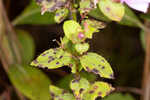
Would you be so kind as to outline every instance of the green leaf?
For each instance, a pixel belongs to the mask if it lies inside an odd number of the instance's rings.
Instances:
[[[71,80],[74,78],[73,74],[68,74],[70,75],[67,75],[62,78],[57,82],[57,86],[59,86],[61,88],[68,90],[70,90],[70,87],[69,87]]]
[[[114,78],[113,72],[109,63],[101,56],[95,53],[90,53],[92,52],[88,53],[80,58],[81,65],[83,66],[86,71],[96,73],[94,74],[98,74],[102,77],[107,78]]]
[[[81,15],[85,13],[91,12],[89,11],[92,10],[94,7],[95,6],[91,4],[94,4],[90,1],[92,0],[81,0],[80,2],[80,6],[79,10]]]
[[[112,20],[117,21],[119,21],[123,18],[125,10],[124,11],[124,6],[120,3],[116,3],[111,0],[100,0],[98,4],[100,9],[103,13],[103,14]]]
[[[150,21],[150,14],[141,14],[140,17],[145,20]]]
[[[80,44],[75,44],[75,48],[78,53],[83,54],[83,53],[88,51],[89,47],[89,44],[87,43],[82,43],[84,44],[78,43]]]
[[[68,92],[55,86],[51,85],[50,84],[49,90],[50,88],[50,93],[53,99],[54,100],[75,100],[74,96]]]
[[[64,8],[62,9],[58,9],[55,14],[55,18],[54,18],[57,23],[61,23],[65,18],[66,20],[66,16],[67,17],[69,12],[68,9]]]
[[[125,13],[123,18],[119,23],[119,24],[124,25],[135,27],[138,27],[138,24],[136,24],[140,22],[139,18],[138,18],[134,13],[131,9],[126,6],[125,7]]]
[[[140,35],[141,44],[144,50],[146,47],[146,42],[145,35],[145,31],[141,30]]]
[[[68,75],[64,77],[59,81],[57,82],[57,86],[58,86],[64,89],[70,90],[70,89],[69,85],[72,80],[74,77],[74,76],[75,75],[71,74],[69,75]],[[86,72],[80,72],[80,76],[85,78],[90,82],[94,82],[96,80],[96,76],[94,74]]]
[[[102,29],[106,27],[106,24],[104,22],[95,20],[93,19],[85,19],[87,20],[83,20],[82,23],[84,26],[84,27],[87,26],[83,24],[87,24],[91,27],[97,29]]]
[[[62,39],[61,37],[61,42],[62,48],[65,48],[66,49],[68,45],[67,45],[70,41],[65,35]]]
[[[110,94],[110,95],[103,99],[101,100],[135,100],[132,96],[128,94],[114,93],[112,94]]]
[[[53,24],[55,23],[54,18],[54,13],[45,13],[42,17],[40,7],[36,4],[35,0],[31,0],[31,2],[27,8],[25,8],[25,9],[17,18],[13,20],[12,24],[14,25],[27,24]]]
[[[65,65],[69,65],[71,63],[72,57],[70,53],[63,51],[63,49],[59,48],[54,48],[56,49],[51,49],[47,50],[38,57],[37,58],[37,59],[32,62],[31,65],[33,66],[37,66],[43,68],[53,69],[61,67]]]
[[[69,93],[64,93],[66,94],[62,94],[55,98],[54,100],[76,100],[73,95]]]
[[[63,26],[64,32],[67,38],[73,42],[73,43],[77,43],[82,41],[84,37],[83,38],[78,35],[83,34],[84,36],[83,31],[80,25],[80,24],[75,21],[71,20],[68,21],[65,21]]]
[[[97,20],[101,20],[107,22],[111,22],[111,20],[102,13],[101,10],[99,10],[98,6],[96,9],[92,9],[88,14],[88,15],[97,19]]]
[[[50,85],[49,87],[50,93],[52,97],[55,96],[60,96],[58,95],[68,92],[64,90],[57,87],[53,85]]]
[[[29,33],[23,30],[18,30],[17,28],[16,32],[17,32],[18,39],[21,44],[22,60],[24,64],[29,64],[32,59],[33,59],[35,52],[35,45],[33,39]]]
[[[93,35],[93,33],[98,32],[100,31],[97,29],[101,29],[105,28],[106,25],[102,22],[95,20],[85,19],[87,20],[84,20],[83,19],[82,24],[84,28],[85,34],[86,37],[91,39]]]
[[[13,66],[9,67],[8,74],[11,81],[16,88],[26,96],[31,99],[34,100],[50,100],[49,89],[48,89],[51,82],[50,81],[46,75],[39,70],[30,66],[26,65],[11,65]]]
[[[96,79],[97,77],[92,73],[84,72],[82,72],[80,73],[81,77],[82,77],[86,78],[89,82],[93,83]]]
[[[84,100],[96,100],[97,97],[104,97],[114,90],[114,88],[109,84],[105,82],[95,82],[95,83],[90,86],[90,87],[86,92],[85,94],[84,92],[83,99]]]
[[[124,5],[125,11],[125,13],[121,21],[119,22],[118,23],[122,25],[125,25],[134,27],[138,27],[138,24],[136,23],[140,23],[140,20],[139,19],[134,13],[131,9]],[[91,16],[99,20],[101,20],[106,22],[110,22],[112,21],[105,16],[104,15],[97,7],[97,9],[93,9],[89,14]]]
[[[87,79],[80,77],[82,78],[72,80],[70,86],[73,92],[75,97],[77,100],[81,100],[83,96],[84,93],[86,92],[90,85]]]

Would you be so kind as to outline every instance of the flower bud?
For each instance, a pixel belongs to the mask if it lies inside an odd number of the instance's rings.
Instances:
[[[81,31],[78,35],[79,40],[80,39],[83,39],[85,36]]]

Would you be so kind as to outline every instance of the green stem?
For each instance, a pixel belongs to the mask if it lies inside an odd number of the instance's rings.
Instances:
[[[77,21],[77,17],[76,10],[73,10],[72,12],[72,16],[73,20]]]
[[[137,20],[129,16],[125,15],[124,17],[129,20],[136,24],[143,30],[148,30],[148,29],[144,24]]]
[[[73,20],[77,21],[77,12],[75,7],[74,9],[74,6],[75,0],[71,0],[69,1],[70,3],[70,8],[69,6],[70,14],[70,18]]]

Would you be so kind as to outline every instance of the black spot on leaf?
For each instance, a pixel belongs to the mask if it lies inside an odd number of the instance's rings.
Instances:
[[[51,59],[54,57],[50,56],[47,58]]]
[[[88,92],[91,94],[94,93],[94,90],[92,90]]]
[[[81,80],[80,79],[76,79],[71,82],[73,83],[77,83]]]
[[[88,72],[92,72],[91,71],[87,65],[86,69]]]
[[[56,65],[60,64],[58,63],[60,62],[56,62]]]
[[[55,95],[55,94],[51,92],[50,94],[53,98]]]
[[[100,61],[104,63],[106,61],[103,59]]]
[[[53,60],[48,60],[48,64],[49,63]]]
[[[112,74],[109,76],[113,79],[114,79],[114,75]]]
[[[105,66],[101,66],[102,69],[105,69]]]
[[[55,58],[51,58],[52,61],[56,59]]]
[[[62,56],[59,57],[60,59],[64,57]]]
[[[102,94],[102,92],[98,92],[98,96],[101,96]]]
[[[79,91],[80,95],[84,90],[82,87]]]
[[[98,74],[99,74],[99,71],[98,70],[94,68],[92,71],[93,73]]]

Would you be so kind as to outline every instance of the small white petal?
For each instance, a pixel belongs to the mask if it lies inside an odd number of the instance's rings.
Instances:
[[[150,0],[122,0],[122,2],[124,2],[130,7],[136,10],[146,13],[148,9],[150,1]]]
[[[96,6],[99,1],[100,0],[93,0],[94,4],[95,9],[96,7]]]

